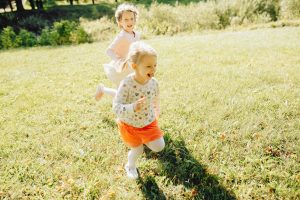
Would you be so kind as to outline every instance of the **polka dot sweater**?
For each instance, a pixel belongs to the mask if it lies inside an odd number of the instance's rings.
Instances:
[[[114,100],[113,105],[113,110],[119,120],[125,123],[134,127],[141,128],[146,126],[152,123],[159,114],[159,89],[157,80],[154,78],[150,79],[144,86],[135,81],[132,73],[122,81],[118,89],[117,94]],[[134,111],[133,104],[142,97],[146,97],[145,103],[139,111]]]

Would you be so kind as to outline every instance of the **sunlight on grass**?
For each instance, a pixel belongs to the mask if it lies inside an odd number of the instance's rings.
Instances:
[[[149,198],[154,194],[163,199],[209,198],[214,199],[295,199],[299,198],[300,176],[299,172],[300,90],[300,27],[234,32],[220,32],[211,34],[168,37],[158,37],[147,41],[156,48],[159,54],[157,78],[160,82],[162,113],[159,123],[168,138],[166,149],[159,155],[147,152],[140,160],[139,167],[142,179],[136,182],[127,179],[123,170],[127,149],[120,139],[111,109],[111,99],[107,96],[97,104],[92,97],[99,81],[112,86],[103,73],[102,65],[110,60],[104,53],[108,42],[51,48],[36,48],[1,51],[0,78],[0,198],[15,199],[19,198],[56,199],[64,198],[73,199],[138,199]]]

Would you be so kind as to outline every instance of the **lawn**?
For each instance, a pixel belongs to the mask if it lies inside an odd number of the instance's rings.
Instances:
[[[128,180],[123,169],[128,149],[120,139],[111,107],[111,98],[107,97],[96,103],[93,98],[96,87],[99,82],[112,86],[103,73],[102,65],[110,60],[104,53],[108,42],[59,47],[42,47],[0,51],[0,199],[173,199],[300,199],[300,193],[300,53],[300,27],[283,28],[233,32],[217,32],[169,37],[157,37],[147,41],[159,52],[157,78],[160,84],[162,114],[159,120],[160,125],[165,134],[166,144],[165,150],[158,154],[147,151],[139,161],[140,180]]]

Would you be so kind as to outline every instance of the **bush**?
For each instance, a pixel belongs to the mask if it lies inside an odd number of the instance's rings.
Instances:
[[[80,27],[78,23],[64,20],[65,21],[55,22],[53,28],[46,27],[41,31],[41,35],[37,37],[34,33],[24,29],[21,29],[18,35],[14,32],[13,27],[8,27],[3,30],[0,36],[0,48],[5,48],[5,49],[17,47],[21,46],[28,47],[39,45],[45,46],[46,45],[54,45],[72,44],[70,43],[78,44],[92,41],[89,34],[85,32],[85,30],[81,27]]]
[[[231,25],[240,25],[244,23],[260,23],[264,22],[275,21],[278,19],[279,11],[279,0],[219,0],[217,1],[212,1],[193,3],[186,5],[179,4],[175,6],[164,4],[159,4],[155,3],[150,6],[148,11],[146,8],[140,6],[139,8],[141,15],[139,23],[143,28],[143,32],[158,35],[166,35],[164,34],[172,35],[179,32],[193,31],[197,31],[205,29],[216,29],[225,28]]]
[[[58,44],[57,42],[59,37],[58,33],[55,31],[51,30],[47,27],[44,29],[43,29],[41,34],[39,38],[38,39],[38,44],[39,44],[43,46],[50,45],[54,45],[54,46]]]
[[[119,29],[114,21],[105,17],[99,18],[101,19],[91,21],[83,18],[80,18],[80,24],[88,35],[90,35],[90,40],[95,41],[102,41],[110,39],[114,36]]]
[[[18,46],[31,47],[36,45],[37,44],[37,40],[35,34],[24,29],[20,29],[22,30],[20,31],[18,36],[16,37],[16,41],[18,44]]]
[[[280,5],[280,17],[285,19],[289,19],[298,18],[300,17],[300,1],[298,0],[281,0]]]
[[[57,39],[57,44],[59,45],[66,44],[70,44],[71,42],[70,38],[71,34],[72,31],[76,30],[76,29],[78,25],[76,22],[64,20],[63,21],[57,22],[54,23],[53,31],[57,33],[59,37]]]
[[[6,29],[5,27],[1,33],[1,43],[3,48],[5,49],[14,48],[12,47],[17,47],[18,45],[16,41],[16,37],[17,37],[12,27],[7,27]]]
[[[200,2],[198,3],[193,3],[187,6],[182,6],[179,8],[180,20],[185,30],[193,31],[197,31],[207,29],[215,29],[219,28],[218,17],[218,16],[215,11],[215,7],[214,2]]]
[[[40,36],[38,40],[40,45],[58,45],[69,44],[73,43],[77,44],[91,41],[89,34],[86,33],[83,28],[79,26],[76,22],[74,22],[63,20],[64,21],[54,23],[54,25],[52,29],[46,28],[42,30],[42,34]]]
[[[71,42],[77,44],[88,42],[90,42],[91,41],[90,36],[86,33],[82,27],[78,27],[73,31],[71,32],[70,39]]]

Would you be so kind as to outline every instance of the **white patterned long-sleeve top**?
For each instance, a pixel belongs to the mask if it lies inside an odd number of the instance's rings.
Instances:
[[[127,77],[121,82],[116,95],[113,102],[113,110],[119,120],[125,123],[134,127],[141,128],[146,126],[152,123],[158,116],[160,111],[159,108],[159,89],[157,80],[154,78],[150,79],[144,86],[135,81],[132,74]],[[133,104],[142,97],[145,97],[145,103],[139,111],[134,111]]]

